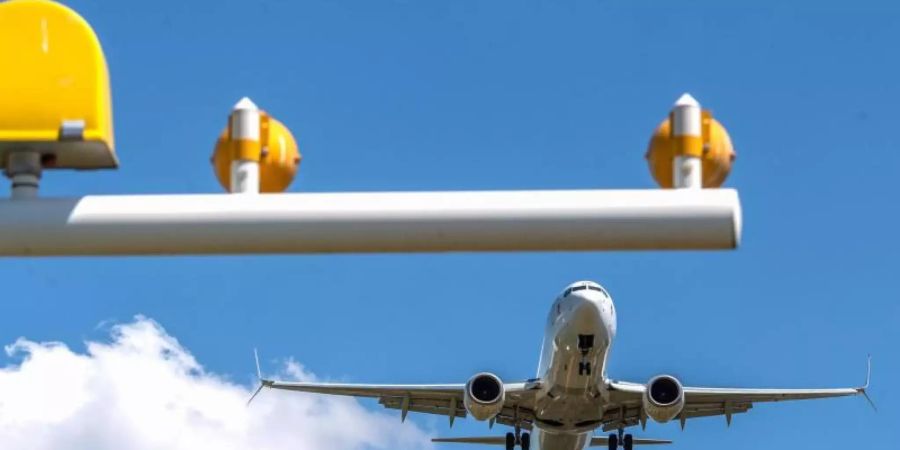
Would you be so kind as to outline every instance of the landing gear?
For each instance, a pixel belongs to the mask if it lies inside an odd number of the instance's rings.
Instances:
[[[579,375],[582,376],[584,375],[589,376],[591,375],[591,365],[590,361],[579,362]]]
[[[633,450],[633,436],[630,434],[624,434],[624,429],[619,429],[617,434],[615,433],[609,435],[608,442],[608,446],[609,450],[617,450],[620,445],[625,450]]]
[[[608,449],[611,450],[618,450],[618,436],[615,434],[610,434],[608,440]]]
[[[582,355],[586,355],[594,346],[594,335],[593,334],[589,335],[578,335],[578,347],[582,354]]]
[[[506,450],[514,450],[516,445],[520,446],[521,450],[530,450],[530,434],[527,432],[521,433],[517,439],[516,434],[510,432],[506,434]]]

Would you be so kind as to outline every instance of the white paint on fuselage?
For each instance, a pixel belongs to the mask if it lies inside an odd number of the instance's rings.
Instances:
[[[596,283],[588,281],[572,283],[555,300],[548,317],[537,376],[542,382],[542,388],[536,396],[535,407],[535,421],[532,436],[533,447],[537,450],[578,450],[586,448],[595,429],[600,423],[605,410],[606,361],[616,330],[616,315],[612,300],[606,290]],[[579,348],[579,336],[593,336],[593,344],[590,349]]]

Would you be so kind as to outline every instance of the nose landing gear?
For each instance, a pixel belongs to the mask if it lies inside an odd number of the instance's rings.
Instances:
[[[591,374],[591,365],[590,361],[583,361],[579,363],[579,375],[582,376],[590,376]]]
[[[578,347],[582,354],[582,355],[586,355],[594,346],[594,334],[586,335],[582,335],[578,334]]]
[[[633,436],[630,434],[624,434],[624,429],[619,429],[617,434],[610,434],[608,440],[608,446],[609,450],[617,450],[621,446],[625,450],[633,450]]]

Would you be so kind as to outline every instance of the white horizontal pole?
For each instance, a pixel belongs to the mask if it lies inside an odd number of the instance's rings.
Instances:
[[[737,192],[730,189],[690,190],[594,190],[383,193],[309,193],[244,195],[136,195],[0,200],[0,256],[216,254],[267,253],[333,253],[483,251],[726,249],[738,246],[741,229],[741,213]]]

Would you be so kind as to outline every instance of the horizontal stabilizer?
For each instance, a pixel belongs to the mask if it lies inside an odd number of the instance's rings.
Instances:
[[[434,438],[431,442],[440,443],[456,443],[471,444],[494,445],[505,445],[505,437],[501,436],[495,436],[491,437],[469,437],[447,438]],[[633,445],[655,445],[670,444],[673,442],[668,440],[633,438]],[[593,437],[589,446],[608,446],[608,437]]]

